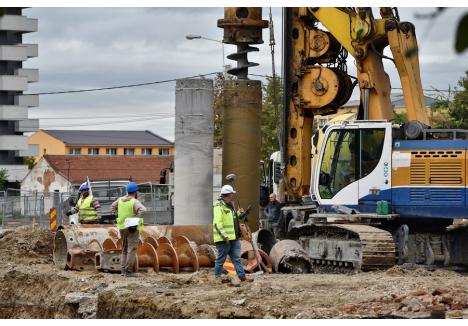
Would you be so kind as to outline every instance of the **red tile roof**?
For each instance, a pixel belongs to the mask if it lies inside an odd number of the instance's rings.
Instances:
[[[170,168],[173,163],[173,156],[153,156],[149,157],[139,156],[89,156],[81,155],[77,156],[67,155],[45,155],[44,158],[51,166],[55,171],[74,184],[85,182],[87,175],[91,181],[128,180],[130,176],[134,182],[141,183],[148,182],[159,183],[161,170]]]

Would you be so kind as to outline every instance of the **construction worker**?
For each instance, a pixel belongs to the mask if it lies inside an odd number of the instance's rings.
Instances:
[[[268,222],[268,228],[275,236],[277,239],[279,236],[279,225],[281,213],[281,204],[276,198],[276,194],[272,192],[269,196],[269,202],[266,206],[264,210],[264,213],[267,218]]]
[[[229,185],[224,185],[221,189],[221,196],[214,204],[213,231],[214,242],[217,250],[217,255],[214,272],[216,278],[221,278],[223,273],[223,265],[228,255],[229,255],[234,266],[238,277],[241,281],[247,281],[243,267],[240,260],[240,250],[241,244],[239,239],[241,234],[238,218],[233,203],[236,191]]]
[[[117,216],[117,226],[120,232],[120,236],[122,240],[121,276],[130,277],[138,276],[133,271],[133,267],[135,262],[137,247],[139,239],[139,233],[143,228],[143,216],[146,211],[146,209],[137,198],[138,185],[133,182],[129,182],[127,186],[127,195],[119,198],[111,204],[111,210],[112,214]],[[130,218],[134,218],[138,217],[139,219],[136,225],[129,225],[126,222],[130,221]]]
[[[81,194],[76,206],[72,207],[66,214],[68,216],[78,213],[79,217],[79,223],[84,224],[95,224],[100,223],[101,211],[101,207],[99,202],[94,196],[90,195],[89,189],[89,185],[85,182],[79,187],[79,191]]]

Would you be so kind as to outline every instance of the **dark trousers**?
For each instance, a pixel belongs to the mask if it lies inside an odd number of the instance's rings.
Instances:
[[[232,240],[227,243],[222,242],[216,243],[217,257],[215,263],[215,271],[214,269],[215,276],[220,276],[223,272],[223,265],[226,260],[228,254],[229,255],[234,266],[236,270],[237,276],[242,279],[245,275],[245,272],[241,263],[240,258],[240,251],[241,245],[240,240]]]
[[[269,231],[273,233],[275,237],[276,238],[278,239],[280,235],[280,227],[278,222],[274,223],[275,222],[269,222]]]

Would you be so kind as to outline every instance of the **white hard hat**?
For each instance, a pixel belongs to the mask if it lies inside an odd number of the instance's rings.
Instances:
[[[221,195],[234,193],[234,194],[236,193],[233,188],[232,186],[228,185],[224,185],[223,187],[222,185],[221,191]]]

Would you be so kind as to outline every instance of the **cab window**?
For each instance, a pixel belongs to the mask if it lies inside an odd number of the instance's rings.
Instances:
[[[360,179],[370,174],[376,167],[381,157],[384,141],[385,129],[363,129],[360,131],[361,135],[361,150]]]
[[[385,132],[385,129],[338,129],[332,131],[329,135],[325,145],[324,155],[320,164],[319,187],[320,196],[324,199],[331,199],[342,189],[353,182],[365,177],[373,171],[377,165],[381,157]]]

